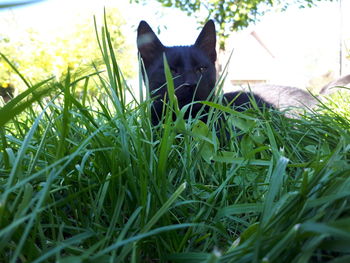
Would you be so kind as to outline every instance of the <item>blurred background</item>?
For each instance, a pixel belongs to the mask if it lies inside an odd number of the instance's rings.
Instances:
[[[13,7],[14,1],[0,1],[0,51],[21,73],[33,83],[54,76],[59,79],[69,70],[77,74],[88,72],[101,62],[94,25],[95,15],[98,31],[102,25],[104,8],[106,10],[109,29],[113,38],[118,61],[125,78],[135,90],[138,90],[138,68],[136,44],[136,29],[140,20],[146,20],[158,35],[164,45],[188,45],[193,44],[198,35],[204,21],[208,18],[215,18],[219,38],[218,45],[218,69],[222,70],[228,62],[228,58],[232,55],[228,66],[225,90],[229,90],[238,85],[266,83],[293,86],[317,92],[331,80],[350,73],[350,17],[350,0],[336,1],[313,1],[310,8],[307,0],[296,0],[287,5],[282,1],[278,1],[272,6],[265,1],[239,1],[241,6],[237,6],[234,1],[213,0],[209,1],[151,0],[47,0]],[[16,94],[25,88],[20,78],[1,56],[0,61],[0,94],[6,100],[5,91]],[[98,88],[91,85],[92,92],[98,92]],[[251,2],[259,3],[256,8]]]

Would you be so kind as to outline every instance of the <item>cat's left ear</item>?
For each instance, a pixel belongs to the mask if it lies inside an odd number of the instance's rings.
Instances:
[[[161,56],[165,49],[165,48],[151,28],[146,21],[141,21],[138,27],[137,32],[137,46],[146,68],[151,64],[152,64],[157,57]]]
[[[206,53],[210,59],[212,63],[215,63],[217,57],[216,50],[216,36],[215,25],[213,21],[214,20],[209,20],[205,25],[202,30],[197,39],[195,43],[195,47],[196,46]]]

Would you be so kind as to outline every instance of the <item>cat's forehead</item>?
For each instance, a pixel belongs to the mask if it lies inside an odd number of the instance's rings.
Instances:
[[[190,63],[190,64],[197,63],[206,63],[210,62],[209,58],[197,47],[193,45],[191,46],[181,46],[167,47],[165,51],[167,58],[169,63],[181,64],[185,64]]]

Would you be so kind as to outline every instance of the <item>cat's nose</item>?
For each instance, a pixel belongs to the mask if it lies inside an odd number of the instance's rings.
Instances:
[[[194,89],[197,87],[198,82],[196,78],[192,76],[186,76],[183,80],[183,85],[181,86]]]
[[[181,84],[179,88],[184,91],[190,92],[191,94],[195,92],[197,87],[197,83],[186,82],[182,84],[182,86]]]
[[[187,71],[189,72],[185,72],[182,77],[183,86],[191,88],[196,88],[198,80],[196,75],[191,71]]]

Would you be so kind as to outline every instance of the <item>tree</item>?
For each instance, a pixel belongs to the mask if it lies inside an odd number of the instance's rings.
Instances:
[[[317,2],[324,1],[335,1],[333,0],[294,0],[292,1],[278,0],[202,0],[156,0],[166,7],[176,7],[183,11],[187,12],[187,14],[192,16],[204,12],[207,18],[212,18],[219,26],[219,31],[218,33],[221,40],[219,48],[224,49],[224,41],[227,37],[229,32],[244,28],[258,20],[260,16],[264,14],[268,11],[274,8],[278,8],[282,11],[286,10],[291,5],[296,5],[302,8],[315,6]],[[141,2],[145,3],[148,0],[133,0],[138,3]]]

